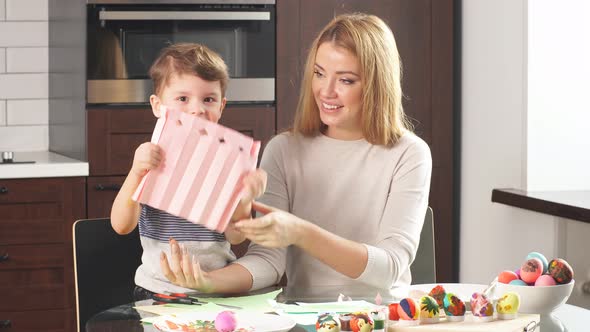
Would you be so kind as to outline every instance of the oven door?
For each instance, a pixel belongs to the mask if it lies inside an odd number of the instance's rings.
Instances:
[[[108,104],[147,103],[152,92],[152,85],[148,75],[149,68],[163,48],[173,43],[194,42],[204,44],[221,55],[227,65],[230,78],[227,93],[228,102],[234,103],[251,102],[275,102],[275,12],[274,5],[219,5],[197,4],[153,5],[114,5],[95,4],[88,7],[87,104]]]

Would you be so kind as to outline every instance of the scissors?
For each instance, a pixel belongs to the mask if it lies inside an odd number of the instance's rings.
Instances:
[[[166,294],[156,293],[158,294],[153,294],[152,299],[157,302],[162,303],[170,303],[183,304],[196,305],[200,305],[205,304],[197,299],[192,297],[190,297],[186,294],[182,293],[176,293]]]

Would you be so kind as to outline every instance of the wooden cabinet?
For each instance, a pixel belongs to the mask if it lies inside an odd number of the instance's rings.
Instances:
[[[437,279],[441,282],[458,281],[458,258],[459,226],[457,222],[454,173],[454,164],[457,155],[454,128],[455,115],[454,106],[454,0],[372,0],[368,1],[348,0],[277,0],[277,130],[289,127],[293,120],[305,61],[312,42],[322,28],[335,16],[343,13],[362,12],[377,15],[389,25],[394,33],[402,61],[403,75],[404,109],[413,121],[416,133],[430,145],[433,159],[433,171],[429,205],[434,209],[435,232],[437,255]]]
[[[0,293],[2,297],[0,304],[0,326],[10,326],[9,331],[75,331],[75,294],[72,247],[72,226],[75,220],[85,218],[85,178],[75,177],[73,178],[56,178],[13,180],[0,180]]]
[[[130,108],[94,108],[88,110],[88,156],[90,167],[90,176],[88,180],[88,218],[109,217],[112,203],[132,164],[135,149],[142,143],[150,140],[156,120],[149,106]],[[242,106],[228,105],[224,111],[220,123],[256,139],[262,141],[263,147],[275,132],[275,108],[270,106]]]

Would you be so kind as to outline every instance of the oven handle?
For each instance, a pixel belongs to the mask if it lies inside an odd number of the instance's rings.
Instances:
[[[182,20],[241,20],[264,21],[270,21],[270,12],[246,12],[232,11],[228,12],[212,11],[113,11],[103,10],[99,12],[99,19],[102,20]]]

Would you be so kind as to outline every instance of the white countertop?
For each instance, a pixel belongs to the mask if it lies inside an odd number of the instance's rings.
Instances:
[[[89,163],[74,159],[48,151],[35,151],[33,152],[14,152],[13,160],[17,162],[20,161],[35,161],[35,163],[19,164],[5,164],[0,163],[0,179],[35,178],[58,177],[66,177],[89,176]]]

